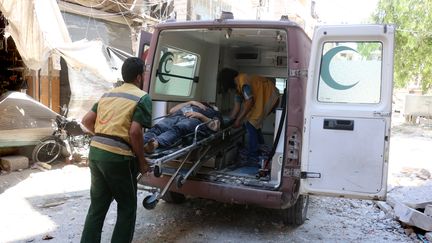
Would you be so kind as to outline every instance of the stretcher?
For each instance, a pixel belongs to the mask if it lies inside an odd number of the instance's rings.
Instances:
[[[153,209],[161,198],[162,198],[174,182],[177,188],[181,188],[190,175],[194,174],[201,166],[205,162],[218,152],[210,149],[215,141],[219,139],[224,140],[231,134],[231,122],[222,122],[220,131],[204,136],[200,135],[199,128],[205,126],[209,123],[215,120],[211,120],[207,122],[202,123],[195,127],[194,132],[186,137],[194,136],[193,137],[192,143],[181,144],[174,148],[170,148],[164,151],[160,151],[152,155],[148,155],[148,162],[152,164],[154,176],[159,177],[162,175],[162,167],[164,163],[183,157],[180,164],[176,170],[172,175],[170,179],[163,189],[155,191],[150,195],[144,198],[143,203],[144,208],[149,209]],[[200,148],[199,156],[194,161],[190,160],[192,153]],[[188,169],[186,173],[181,173],[187,161],[192,162],[192,166]],[[140,174],[137,181],[141,178]]]

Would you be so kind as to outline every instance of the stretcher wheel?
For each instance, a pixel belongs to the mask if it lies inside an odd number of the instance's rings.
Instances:
[[[154,167],[154,171],[152,172],[154,172],[154,176],[156,177],[160,177],[162,174],[162,172],[160,166],[155,165],[157,166]]]
[[[149,195],[144,198],[142,202],[143,207],[148,210],[153,210],[158,202],[158,196],[156,192],[155,194]]]
[[[177,188],[181,188],[183,186],[183,182],[181,181],[185,178],[181,175],[177,175],[177,177],[175,179]]]

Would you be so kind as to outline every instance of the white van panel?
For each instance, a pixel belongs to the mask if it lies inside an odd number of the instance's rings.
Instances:
[[[354,130],[336,130],[323,128],[324,120],[329,117],[316,116],[311,117],[309,156],[309,160],[314,161],[320,161],[320,163],[309,164],[307,171],[313,172],[318,171],[321,173],[321,178],[314,179],[309,181],[311,187],[322,190],[335,191],[348,191],[366,193],[376,193],[381,190],[383,182],[382,174],[384,169],[382,161],[385,149],[384,146],[385,119],[355,119]],[[338,120],[347,120],[352,118],[343,117]]]
[[[313,38],[306,93],[306,101],[303,133],[303,138],[301,170],[302,179],[299,193],[307,194],[382,200],[386,199],[388,160],[393,80],[393,74],[394,26],[384,25],[341,25],[339,26],[321,26],[316,29]]]

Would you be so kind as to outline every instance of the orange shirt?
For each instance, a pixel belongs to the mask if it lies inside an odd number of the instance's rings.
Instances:
[[[241,73],[235,78],[237,85],[236,89],[239,94],[243,94],[243,86],[246,84],[251,87],[252,97],[254,104],[252,108],[246,116],[247,120],[256,128],[261,129],[264,118],[270,113],[272,109],[275,105],[278,100],[279,96],[279,92],[274,83],[270,80],[264,77],[256,75],[249,75]]]

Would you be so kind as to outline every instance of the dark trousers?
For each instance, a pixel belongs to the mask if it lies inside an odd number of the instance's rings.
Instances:
[[[112,235],[111,242],[131,242],[133,238],[136,217],[137,201],[137,162],[132,158],[130,161],[125,160],[121,161],[104,161],[90,160],[89,164],[91,175],[91,188],[90,190],[91,202],[85,222],[81,242],[87,242],[91,243],[100,242],[102,229],[104,221],[112,200],[116,200],[117,204],[117,219],[114,230]]]

